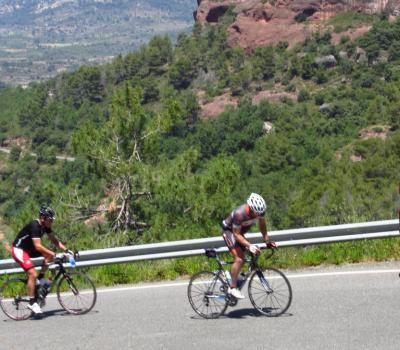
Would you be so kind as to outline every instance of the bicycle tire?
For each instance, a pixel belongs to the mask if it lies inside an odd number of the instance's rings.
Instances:
[[[27,307],[29,304],[29,298],[27,295],[27,289],[26,280],[17,278],[15,279],[11,279],[7,281],[1,286],[0,291],[0,306],[3,312],[10,318],[17,321],[26,320],[32,316],[33,312]]]
[[[202,317],[208,319],[217,318],[223,315],[228,305],[228,301],[226,299],[227,286],[220,276],[210,271],[201,271],[191,277],[188,287],[188,291],[187,291],[189,302],[195,312]]]
[[[248,292],[250,300],[255,309],[261,314],[270,317],[276,317],[281,315],[287,311],[291,304],[292,300],[292,289],[289,281],[285,275],[279,270],[274,268],[269,267],[264,269],[258,269],[252,273],[248,287]]]
[[[79,272],[69,272],[57,281],[57,299],[64,310],[73,315],[82,315],[93,309],[97,299],[97,295],[96,288],[93,282],[85,273]]]

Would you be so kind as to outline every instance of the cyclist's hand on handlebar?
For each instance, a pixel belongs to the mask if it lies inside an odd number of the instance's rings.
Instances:
[[[59,259],[63,259],[65,255],[65,253],[56,253],[54,256],[54,260]]]
[[[249,249],[249,250],[252,254],[256,254],[255,255],[260,253],[260,249],[255,245],[250,245],[248,249]]]
[[[67,254],[74,257],[75,255],[74,251],[70,250],[65,250],[65,254]]]
[[[272,249],[277,249],[277,246],[275,242],[273,241],[266,241],[265,244],[266,242],[266,247]]]

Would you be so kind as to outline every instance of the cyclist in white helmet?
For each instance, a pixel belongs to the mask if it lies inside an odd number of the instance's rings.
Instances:
[[[255,193],[251,193],[245,204],[244,204],[233,210],[229,216],[224,220],[222,222],[222,235],[234,259],[231,269],[231,284],[228,292],[235,297],[242,300],[244,297],[240,290],[237,287],[237,278],[244,263],[245,257],[245,251],[247,250],[253,254],[259,254],[260,250],[257,246],[252,244],[246,239],[244,235],[254,223],[258,222],[260,230],[267,247],[276,248],[275,242],[269,240],[265,219],[264,217],[267,207],[265,200],[259,195]]]

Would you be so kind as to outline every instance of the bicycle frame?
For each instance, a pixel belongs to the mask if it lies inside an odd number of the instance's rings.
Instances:
[[[48,293],[53,292],[62,308],[70,314],[81,315],[90,311],[95,306],[97,295],[95,285],[88,275],[82,272],[71,271],[63,264],[68,261],[72,261],[71,268],[75,266],[69,255],[64,254],[62,257],[57,256],[51,264],[54,265],[51,272],[53,277],[53,282],[49,285],[42,285],[38,283],[35,286],[35,298],[40,307],[44,306]],[[0,287],[0,306],[3,312],[10,318],[18,321],[27,319],[32,316],[32,311],[28,304],[31,298],[27,294],[27,277],[23,278],[13,278],[6,281]],[[74,257],[78,254],[74,252]],[[86,294],[83,298],[81,294]]]
[[[242,278],[238,288],[242,289],[247,285],[249,300],[257,312],[268,317],[277,317],[284,313],[290,306],[292,299],[292,291],[290,283],[284,273],[275,268],[258,264],[259,255],[246,256],[245,263],[247,263],[248,268],[246,272],[242,273]],[[228,271],[224,269],[224,265],[229,265],[233,263],[232,261],[223,261],[218,255],[216,249],[206,249],[206,255],[207,257],[216,259],[218,266],[217,270],[211,271],[207,270],[201,271],[191,277],[188,287],[188,299],[194,311],[203,318],[216,318],[224,314],[228,306],[236,306],[240,299],[235,298],[229,291],[230,283],[228,279]],[[263,256],[269,259],[274,253],[271,247],[266,247],[271,250],[269,254]]]
[[[36,285],[35,288],[35,295],[39,303],[43,302],[48,294],[48,293],[52,291],[53,287],[58,283],[56,283],[61,277],[62,276],[66,276],[64,277],[68,278],[68,272],[64,266],[63,265],[63,261],[59,260],[54,262],[55,265],[59,266],[55,268],[58,270],[54,278],[50,287],[47,291],[45,296],[44,297],[39,293],[39,289],[40,285]],[[27,299],[24,298],[20,296],[17,297],[15,301],[17,303],[22,301],[23,302],[29,302],[29,298]],[[27,278],[21,278],[20,280],[27,284]],[[77,291],[73,290],[74,294]]]
[[[259,267],[258,262],[259,255],[250,254],[250,258],[245,259],[244,263],[250,264],[249,265],[248,271],[244,273],[244,278],[241,283],[236,287],[240,290],[242,290],[246,284],[247,281],[254,271],[259,276],[261,283],[265,290],[267,294],[271,294],[272,289],[268,281],[264,276],[261,268]],[[217,272],[212,284],[210,286],[209,291],[214,290],[215,285],[218,281],[218,277],[222,278],[225,287],[224,289],[225,297],[228,301],[232,301],[231,297],[226,293],[230,285],[226,272],[223,266],[233,264],[233,261],[225,261],[221,260],[218,254],[215,250],[211,249],[206,249],[206,255],[210,258],[215,258],[217,262],[218,266]],[[265,258],[269,259],[275,253],[271,248],[271,253]],[[211,291],[208,297],[215,297]]]
[[[268,290],[272,290],[271,289],[268,282],[262,274],[262,271],[257,263],[259,255],[255,255],[251,254],[250,258],[245,259],[244,263],[250,264],[249,265],[248,271],[244,273],[244,278],[238,288],[240,291],[244,287],[248,279],[251,275],[253,271],[257,271],[256,272],[267,288]],[[229,281],[226,274],[226,271],[223,266],[225,265],[229,265],[233,264],[233,261],[224,261],[220,259],[219,255],[215,251],[215,255],[211,254],[205,254],[209,257],[215,258],[218,264],[217,274],[216,275],[218,279],[219,275],[223,280],[225,284],[229,287]],[[273,250],[272,253],[266,257],[269,258],[274,254]],[[212,286],[214,288],[215,281]]]
[[[58,281],[61,276],[68,276],[68,272],[64,266],[63,266],[62,262],[56,262],[54,263],[58,265],[58,270],[54,278],[50,288],[49,291],[50,292],[53,288],[53,286],[55,286],[57,281]]]

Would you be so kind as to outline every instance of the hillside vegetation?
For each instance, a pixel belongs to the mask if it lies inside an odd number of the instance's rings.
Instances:
[[[63,238],[79,249],[215,236],[219,234],[219,222],[252,191],[261,193],[268,202],[267,220],[269,230],[395,218],[400,169],[400,20],[392,23],[385,18],[375,18],[373,29],[354,41],[343,35],[339,45],[332,45],[330,32],[317,33],[303,44],[289,51],[284,41],[275,47],[260,47],[247,56],[241,49],[227,48],[225,27],[231,19],[228,13],[217,26],[194,26],[192,35],[180,34],[175,47],[167,37],[156,36],[141,49],[101,66],[83,66],[72,74],[64,74],[26,89],[5,89],[0,92],[1,140],[5,141],[13,137],[25,140],[24,148],[14,147],[10,155],[1,155],[0,211],[5,223],[16,232],[36,211],[39,203],[48,203],[56,209],[58,215],[55,227]],[[373,253],[359,243],[343,244],[331,250],[325,247],[303,251],[293,250],[279,257],[283,266],[328,262],[358,261],[367,256],[378,259],[396,257],[398,244],[391,240],[377,242]],[[233,95],[239,101],[237,107],[229,107],[215,119],[202,119],[198,95],[200,91],[206,101],[223,94]],[[154,278],[190,272],[198,266],[200,259],[191,265],[180,259],[167,265],[169,273],[145,269]],[[251,99],[260,91],[279,91],[287,93],[277,102],[262,101],[254,104]],[[55,154],[69,154],[77,158],[74,162],[58,162]],[[113,266],[112,273],[126,279],[127,271]],[[37,152],[38,158],[29,157],[27,150]],[[264,129],[265,121],[273,128],[268,131]],[[159,267],[164,272],[165,264],[160,262]]]

